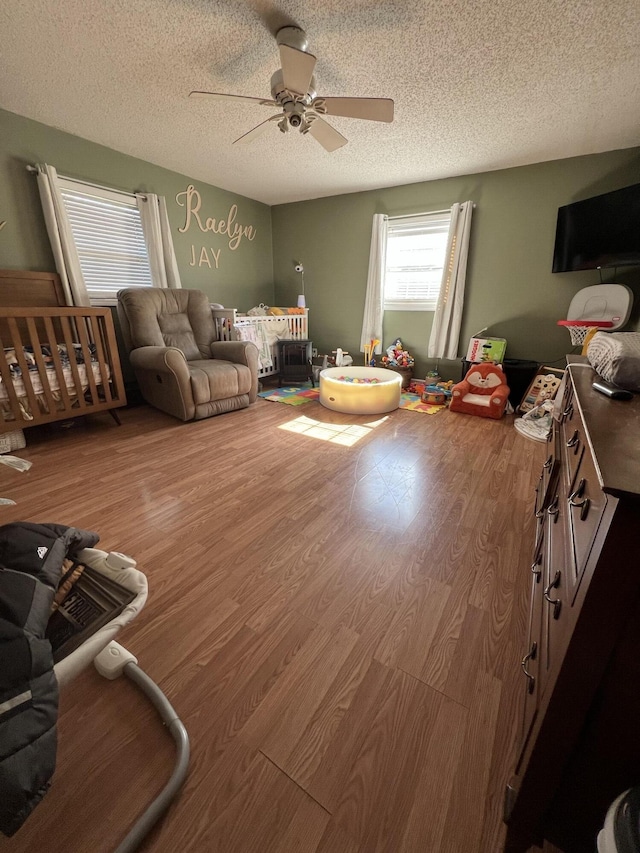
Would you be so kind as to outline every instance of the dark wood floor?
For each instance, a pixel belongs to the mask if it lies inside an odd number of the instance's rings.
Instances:
[[[2,509],[2,519],[58,522],[98,531],[103,548],[131,553],[149,578],[150,596],[145,610],[119,638],[167,693],[191,733],[193,755],[190,776],[181,796],[146,844],[144,850],[239,853],[496,853],[502,848],[502,791],[515,757],[522,693],[521,659],[526,627],[533,489],[546,448],[518,435],[510,418],[498,422],[446,412],[430,416],[400,410],[378,418],[335,414],[314,403],[296,408],[260,400],[249,409],[186,425],[144,406],[123,411],[120,429],[106,416],[95,416],[66,430],[58,426],[27,434],[28,447],[18,454],[34,462],[27,475],[1,467],[1,494],[18,502]],[[172,766],[173,743],[133,686],[124,679],[106,683],[91,668],[64,691],[61,702],[58,766],[51,791],[14,839],[0,841],[0,851],[111,851],[147,801],[161,788]]]

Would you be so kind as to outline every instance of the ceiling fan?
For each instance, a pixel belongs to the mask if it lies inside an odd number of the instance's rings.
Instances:
[[[393,122],[394,100],[382,98],[318,97],[315,88],[314,70],[317,58],[307,51],[308,42],[305,32],[297,26],[284,26],[277,31],[276,38],[279,48],[281,67],[271,77],[271,99],[259,98],[211,92],[191,91],[190,96],[255,103],[262,106],[279,108],[280,112],[271,116],[235,140],[233,144],[250,142],[263,133],[272,122],[277,122],[281,132],[288,132],[290,128],[296,129],[303,134],[310,134],[330,153],[346,144],[348,140],[327,122],[321,116],[330,115],[386,122]]]

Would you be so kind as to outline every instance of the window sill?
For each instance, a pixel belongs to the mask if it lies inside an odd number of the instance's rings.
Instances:
[[[118,305],[117,298],[109,297],[103,297],[89,295],[91,307],[111,307]]]
[[[425,312],[433,312],[437,309],[435,303],[410,303],[388,302],[383,304],[383,311],[393,311],[412,312],[416,311]]]

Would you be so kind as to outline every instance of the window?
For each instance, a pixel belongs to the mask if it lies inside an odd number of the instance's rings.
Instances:
[[[449,211],[389,220],[387,228],[386,264],[384,280],[384,310],[427,311],[435,310],[441,284],[451,217]]]
[[[116,294],[123,287],[152,286],[151,274],[148,255],[135,196],[131,194],[94,187],[67,178],[59,178],[60,189],[76,246],[83,275],[92,304],[108,305],[117,303]]]

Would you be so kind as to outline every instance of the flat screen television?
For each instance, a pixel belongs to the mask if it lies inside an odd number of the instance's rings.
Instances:
[[[640,265],[640,183],[625,188],[560,207],[558,213],[552,272],[556,273],[581,270],[632,265]]]

